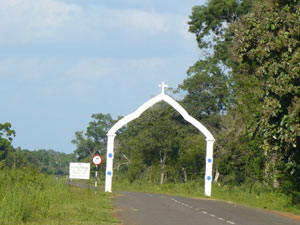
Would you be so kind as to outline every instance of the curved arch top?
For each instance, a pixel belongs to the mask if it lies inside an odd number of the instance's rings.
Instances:
[[[108,136],[115,135],[116,132],[121,128],[131,121],[139,117],[142,113],[155,104],[161,101],[165,101],[166,102],[170,105],[177,111],[179,112],[184,119],[196,127],[206,138],[206,140],[210,141],[214,141],[215,140],[213,136],[208,129],[204,126],[198,121],[187,113],[187,111],[178,103],[172,98],[169,96],[163,93],[162,93],[158,95],[149,100],[142,105],[134,112],[126,116],[120,120],[109,130],[107,134]]]

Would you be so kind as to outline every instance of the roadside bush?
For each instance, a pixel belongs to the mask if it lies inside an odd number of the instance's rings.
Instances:
[[[38,221],[47,214],[52,202],[56,200],[55,194],[58,186],[55,181],[54,177],[47,176],[33,169],[27,168],[22,170],[18,170],[5,168],[0,170],[0,225],[13,224],[25,224],[23,223]]]

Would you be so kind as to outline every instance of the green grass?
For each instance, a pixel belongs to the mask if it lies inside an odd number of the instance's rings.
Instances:
[[[80,224],[84,225],[91,224],[100,224],[104,225],[119,224],[117,219],[113,217],[113,208],[111,204],[111,199],[112,195],[103,192],[99,192],[98,191],[96,195],[93,190],[88,191],[87,189],[78,188],[74,187],[69,187],[65,194],[59,197],[65,199],[61,203],[53,205],[49,211],[48,217],[45,221],[49,224]]]
[[[94,191],[90,190],[67,186],[63,178],[58,183],[54,177],[47,176],[30,169],[20,170],[2,169],[0,172],[0,225],[6,225],[37,224],[49,225],[70,224],[78,225],[93,224],[111,225],[120,223],[117,219],[113,217],[114,210],[111,202],[112,194],[108,194],[100,191],[95,195]]]
[[[278,191],[267,190],[262,187],[258,187],[250,191],[248,187],[244,186],[238,186],[240,187],[234,186],[233,187],[227,186],[223,186],[213,185],[213,191],[212,198],[238,203],[238,204],[250,207],[257,208],[287,212],[300,215],[300,203],[296,204],[292,204],[292,198]]]
[[[213,183],[212,190],[212,195],[209,199],[214,199],[233,202],[241,205],[254,208],[258,208],[292,213],[300,215],[300,203],[297,205],[293,204],[290,198],[282,193],[266,190],[261,187],[251,190],[245,186],[228,186],[217,185]],[[131,183],[127,180],[123,178],[115,177],[113,183],[113,190],[124,191],[134,191],[138,192],[159,193],[189,197],[200,198],[209,198],[204,195],[204,185],[203,181],[190,181],[186,183],[167,183],[163,185],[148,183],[144,181],[138,181]]]

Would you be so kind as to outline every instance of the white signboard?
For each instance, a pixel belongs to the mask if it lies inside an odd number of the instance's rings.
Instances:
[[[69,178],[72,179],[90,179],[90,163],[70,163],[69,172]]]

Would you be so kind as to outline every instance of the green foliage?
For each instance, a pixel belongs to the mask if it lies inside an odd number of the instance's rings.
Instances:
[[[256,185],[258,183],[263,181],[264,157],[260,145],[260,140],[254,139],[246,132],[246,125],[244,116],[232,109],[227,115],[222,117],[222,130],[218,137],[218,142],[216,143],[215,160],[215,165],[220,175],[219,181],[225,184],[239,185],[246,183],[250,186]]]
[[[240,120],[241,124],[230,124],[237,127],[231,127],[225,122],[228,114],[232,115],[240,112],[235,106],[236,98],[233,87],[236,82],[232,77],[232,71],[236,64],[232,59],[230,50],[233,43],[232,39],[234,34],[229,25],[238,20],[252,8],[253,0],[245,0],[241,1],[233,0],[209,0],[206,5],[193,7],[192,14],[189,23],[189,31],[195,34],[200,49],[203,55],[187,72],[188,76],[179,87],[188,93],[183,100],[184,107],[188,109],[190,114],[199,120],[217,137],[214,151],[217,158],[217,165],[216,170],[219,171],[218,166],[218,162],[224,161],[220,177],[229,175],[226,171],[232,171],[233,169],[227,161],[232,159],[228,156],[234,151],[236,156],[235,161],[240,165],[244,165],[243,148],[236,147],[242,142],[246,130],[236,133],[242,136],[237,138],[235,145],[228,145],[227,140],[231,138],[227,129],[245,128],[245,120]],[[246,168],[239,168],[243,170]]]
[[[128,179],[132,182],[138,179],[142,179],[146,181],[163,184],[166,181],[184,181],[199,176],[203,177],[203,167],[205,160],[205,150],[204,137],[195,129],[186,123],[180,115],[165,103],[159,103],[145,112],[137,119],[128,124],[126,128],[118,138],[118,148],[115,155],[115,163],[117,170],[125,174],[128,172]]]
[[[79,160],[81,160],[90,156],[96,153],[100,148],[99,143],[97,143],[90,137],[86,137],[83,132],[84,131],[78,131],[76,132],[75,133],[75,139],[72,140],[72,143],[76,145],[76,149],[74,152]]]
[[[93,155],[96,153],[100,153],[104,156],[105,156],[106,150],[106,135],[108,131],[113,125],[118,120],[113,120],[110,114],[104,114],[100,113],[98,114],[92,114],[91,118],[95,119],[94,120],[90,122],[88,127],[87,128],[85,134],[83,131],[79,131],[75,132],[75,139],[72,140],[72,143],[75,144],[77,149],[74,152],[78,158],[78,160],[81,160],[88,157]]]
[[[189,30],[196,35],[198,45],[202,52],[206,54],[199,60],[187,71],[188,76],[179,87],[188,92],[183,101],[183,102],[188,111],[212,131],[216,139],[214,151],[215,159],[215,171],[220,173],[220,180],[226,183],[240,184],[247,181],[253,183],[261,179],[260,171],[262,167],[261,158],[261,154],[259,146],[254,144],[257,140],[251,140],[248,136],[247,130],[248,112],[246,114],[238,104],[240,100],[235,88],[237,83],[236,77],[232,74],[235,70],[236,64],[231,55],[234,33],[230,25],[241,18],[245,14],[251,10],[254,1],[250,0],[236,1],[238,0],[209,0],[206,5],[193,7],[192,13],[189,23]],[[239,91],[248,93],[245,84]],[[244,101],[243,104],[248,104],[254,108],[253,103]],[[253,157],[253,160],[258,163],[249,162],[249,157]],[[254,86],[257,84],[250,84]]]
[[[299,149],[300,143],[300,109],[299,105],[300,93],[300,79],[299,75],[300,69],[299,63],[300,57],[300,44],[299,40],[300,26],[300,5],[299,1],[283,1],[270,0],[266,1],[259,1],[255,6],[253,11],[245,16],[236,24],[233,27],[235,33],[234,42],[234,54],[235,58],[239,64],[236,69],[236,74],[239,88],[252,82],[252,87],[246,95],[251,93],[251,97],[256,100],[255,113],[252,117],[252,134],[264,139],[262,145],[266,159],[266,175],[271,178],[274,185],[279,181],[290,180],[296,190],[300,191],[300,170],[299,165],[300,153]],[[245,104],[245,92],[240,89],[241,102]],[[277,171],[282,171],[279,175]],[[287,182],[281,182],[282,185]]]
[[[179,156],[177,164],[177,171],[181,171],[181,175],[182,173],[185,183],[187,180],[187,178],[194,180],[196,179],[203,178],[204,176],[205,170],[204,172],[205,165],[206,147],[206,143],[202,135],[196,134],[188,134],[187,136],[182,139],[180,146]]]
[[[146,182],[142,180],[137,180],[130,182],[123,174],[116,173],[113,178],[114,187],[116,190],[129,191],[145,192],[152,193],[162,193],[174,195],[178,195],[198,197],[204,197],[204,179],[197,179],[188,181],[184,183],[182,182],[167,182],[162,185],[158,183],[154,183]]]
[[[188,92],[183,102],[191,114],[200,120],[205,119],[209,121],[205,124],[215,131],[220,129],[220,114],[223,114],[230,109],[233,99],[232,87],[231,74],[232,67],[234,63],[231,59],[229,50],[232,44],[232,38],[233,34],[228,25],[239,19],[244,14],[250,10],[253,1],[249,0],[240,1],[234,0],[210,0],[206,5],[193,7],[192,14],[189,23],[189,31],[195,34],[199,47],[204,54],[202,58],[195,63],[187,72],[188,76],[179,87]]]
[[[13,150],[12,149],[11,142],[13,138],[14,135],[15,137],[15,131],[11,129],[11,125],[10,123],[6,123],[2,124],[0,122],[0,161],[6,158],[8,153]]]
[[[242,15],[249,11],[251,7],[253,0],[245,0],[241,1],[235,0],[210,0],[207,4],[202,6],[194,6],[192,10],[192,14],[190,17],[189,25],[190,25],[189,31],[196,34],[197,41],[200,49],[209,47],[213,47],[212,42],[204,37],[209,36],[213,33],[217,36],[214,37],[221,40],[226,32],[227,28],[224,24],[230,24],[236,20]]]
[[[184,80],[182,85],[180,85],[180,88],[188,92],[183,101],[183,104],[188,111],[191,115],[199,120],[207,126],[212,130],[216,132],[220,127],[220,118],[221,114],[225,112],[227,107],[226,106],[229,96],[228,82],[228,78],[222,73],[221,69],[218,65],[218,61],[212,57],[204,60],[200,60],[195,63],[194,66],[190,67],[188,71],[188,78]]]
[[[69,163],[72,162],[77,161],[75,154],[69,154],[53,151],[55,150],[47,150],[41,149],[36,151],[22,150],[20,148],[16,148],[11,151],[7,156],[6,161],[6,165],[12,168],[23,168],[30,167],[39,169],[42,172],[46,174],[65,175],[69,174]]]
[[[296,204],[292,204],[292,199],[284,194],[277,190],[271,190],[260,184],[255,184],[257,185],[249,187],[248,183],[240,186],[226,185],[214,185],[213,188],[214,192],[213,197],[217,199],[233,202],[240,204],[244,206],[264,209],[275,210],[285,212],[289,212],[293,213],[298,214],[300,213],[300,207],[299,202]]]
[[[190,31],[196,35],[199,48],[207,54],[193,65],[188,71],[188,77],[180,87],[188,92],[183,101],[193,116],[199,118],[212,130],[217,138],[215,150],[215,162],[216,169],[220,174],[220,181],[238,184],[246,183],[251,186],[261,182],[267,186],[269,182],[276,187],[279,183],[284,190],[295,190],[294,196],[299,196],[300,172],[298,164],[300,158],[299,145],[300,126],[299,95],[300,91],[299,66],[299,26],[300,20],[299,1],[281,1],[277,0],[259,1],[253,5],[255,1],[209,0],[205,6],[194,6],[189,22]]]
[[[51,199],[54,195],[56,187],[54,183],[51,179],[47,179],[44,175],[40,173],[35,170],[29,169],[18,170],[2,169],[0,172],[0,218],[1,224],[22,224],[31,221],[35,221],[40,219],[46,215],[48,211],[50,206],[56,199]]]
[[[116,121],[112,119],[111,115],[109,114],[104,114],[100,113],[98,114],[92,114],[91,116],[94,120],[90,122],[88,127],[87,128],[86,132],[86,136],[91,138],[94,142],[100,145],[106,142],[106,135],[108,131],[113,125]],[[103,150],[103,146],[99,146],[102,148]]]
[[[4,169],[0,170],[0,225],[31,224],[54,224],[101,224],[105,225],[116,224],[119,222],[112,216],[113,210],[111,203],[111,195],[101,192],[96,195],[91,191],[84,189],[69,187],[64,183],[64,179],[57,180],[52,176],[47,176],[39,172],[35,169],[24,168],[21,170]]]

